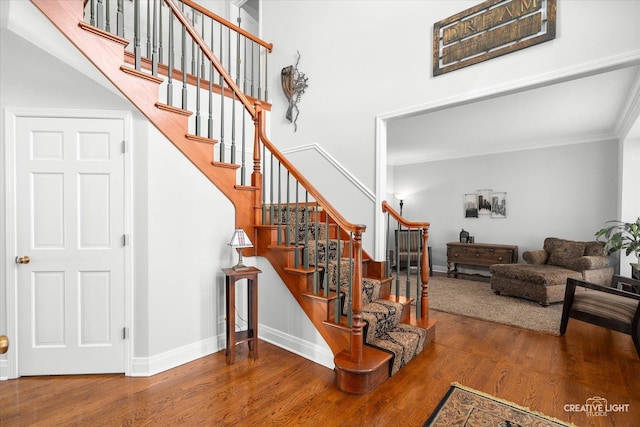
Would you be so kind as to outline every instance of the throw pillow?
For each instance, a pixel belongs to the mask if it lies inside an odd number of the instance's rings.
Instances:
[[[585,250],[585,246],[584,242],[571,241],[567,240],[557,239],[553,243],[550,248],[551,249],[548,261],[548,264],[567,268],[571,268],[572,261],[579,257],[583,256]]]
[[[605,250],[605,242],[591,241],[585,243],[585,250],[584,255],[587,256],[599,256],[606,255]]]

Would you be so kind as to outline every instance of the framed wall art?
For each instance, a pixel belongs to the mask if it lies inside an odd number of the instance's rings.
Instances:
[[[491,195],[491,218],[506,218],[506,192],[492,192]]]
[[[485,189],[477,191],[478,205],[478,211],[479,215],[491,215],[491,199],[492,189]]]
[[[478,218],[478,203],[477,205],[478,198],[476,193],[469,193],[464,195],[464,206],[465,218]]]

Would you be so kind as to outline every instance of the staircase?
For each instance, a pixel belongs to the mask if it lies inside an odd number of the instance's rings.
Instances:
[[[148,0],[141,9],[141,1],[105,0],[31,0],[51,21],[162,134],[176,146],[235,206],[236,226],[245,230],[255,244],[253,255],[262,256],[269,261],[334,353],[337,385],[344,391],[357,394],[368,393],[417,356],[434,338],[436,321],[428,319],[428,265],[426,252],[420,252],[417,279],[417,298],[402,295],[396,281],[395,294],[389,261],[375,261],[361,248],[365,226],[348,222],[280,152],[265,133],[267,102],[266,58],[272,46],[188,0]],[[385,202],[382,208],[396,222],[396,226],[421,230],[425,249],[429,224],[407,222]],[[146,17],[147,53],[142,55],[141,42]],[[232,40],[235,50],[234,63],[236,78],[231,77]],[[251,152],[252,169],[245,168],[245,152]],[[124,38],[125,28],[134,34],[132,42]],[[222,62],[223,54],[229,61],[226,69]],[[220,124],[216,131],[215,116],[220,116]],[[174,50],[181,51],[176,65]],[[220,46],[218,58],[214,52],[216,44]],[[416,305],[416,315],[412,315],[412,304]],[[236,160],[238,150],[243,160]],[[167,52],[163,61],[163,45]],[[173,98],[181,99],[177,106]]]

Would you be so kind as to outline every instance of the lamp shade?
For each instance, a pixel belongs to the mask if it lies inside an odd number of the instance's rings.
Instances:
[[[228,245],[234,248],[242,248],[253,247],[253,245],[249,238],[243,229],[236,229]]]

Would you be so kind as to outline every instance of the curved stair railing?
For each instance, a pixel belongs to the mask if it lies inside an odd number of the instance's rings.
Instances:
[[[31,0],[176,147],[181,151],[231,200],[236,209],[236,226],[245,229],[255,243],[254,254],[266,257],[334,352],[338,386],[345,391],[365,394],[389,376],[389,354],[365,344],[365,327],[371,323],[363,321],[363,281],[390,286],[384,262],[376,262],[362,250],[362,240],[366,227],[346,220],[340,213],[271,142],[266,133],[267,92],[266,57],[272,46],[188,0],[148,0],[141,10],[141,1],[103,0]],[[428,304],[426,278],[421,294],[421,318],[425,320]],[[404,319],[411,299],[395,295],[395,303],[402,302]],[[428,223],[421,223],[425,248]],[[258,54],[249,53],[246,46],[257,46]],[[247,56],[260,71],[254,75]],[[397,216],[403,227],[414,226]],[[229,72],[220,59],[227,56]],[[97,35],[100,40],[87,40],[89,34]],[[247,157],[253,162],[252,167],[246,167]],[[390,216],[398,215],[389,207]],[[257,80],[255,95],[252,88]],[[214,53],[218,47],[220,58]]]

